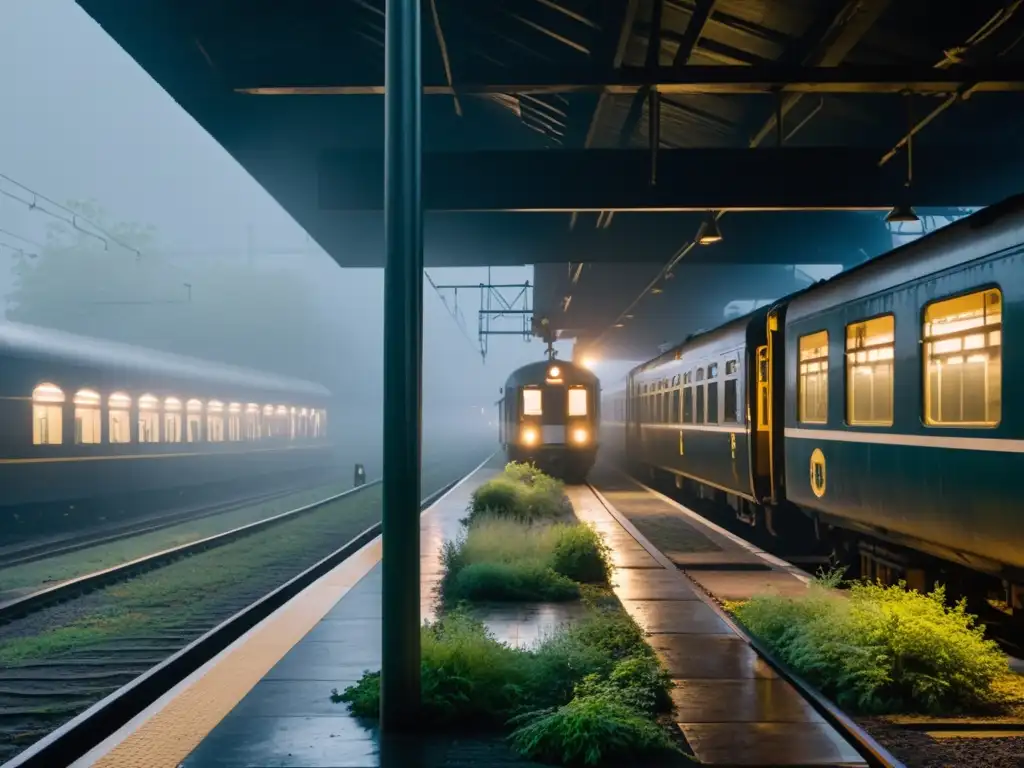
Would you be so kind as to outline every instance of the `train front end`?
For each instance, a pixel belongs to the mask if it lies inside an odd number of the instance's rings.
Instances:
[[[596,376],[585,368],[559,361],[546,361],[525,366],[512,373],[506,382],[499,405],[500,439],[509,461],[531,462],[543,471],[571,483],[582,483],[596,460],[600,419],[600,385]]]

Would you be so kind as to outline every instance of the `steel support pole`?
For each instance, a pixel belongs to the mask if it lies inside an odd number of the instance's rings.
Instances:
[[[384,732],[404,733],[416,728],[420,701],[420,646],[419,513],[420,495],[423,239],[421,188],[421,109],[422,87],[421,56],[421,9],[419,0],[386,0],[385,43],[385,220],[384,365],[383,578],[381,708],[381,727]]]

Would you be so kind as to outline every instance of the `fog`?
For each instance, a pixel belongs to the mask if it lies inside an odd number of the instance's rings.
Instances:
[[[329,387],[336,402],[331,425],[366,444],[366,463],[377,464],[382,411],[383,277],[381,270],[342,270],[255,181],[70,0],[4,0],[0,28],[0,88],[0,252],[0,289],[7,319],[312,380]],[[498,390],[511,369],[544,356],[544,345],[514,337],[492,337],[486,361],[481,360],[474,301],[459,297],[468,339],[434,289],[424,284],[424,432],[443,428],[450,434],[457,423],[471,430],[494,419]],[[477,284],[487,279],[486,270],[431,270],[434,282]],[[493,280],[519,283],[532,279],[532,268],[494,270]],[[571,350],[559,344],[560,355],[567,358]]]

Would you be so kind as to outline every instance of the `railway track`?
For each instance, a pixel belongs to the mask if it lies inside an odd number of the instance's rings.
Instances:
[[[219,542],[213,552],[209,545],[167,555],[157,569],[143,574],[123,572],[115,584],[100,579],[91,587],[81,584],[63,603],[45,604],[0,628],[0,762],[13,758],[11,765],[65,765],[87,749],[82,740],[98,742],[284,602],[379,533],[380,487],[370,483],[287,517]],[[478,464],[485,451],[478,450],[425,465],[422,480],[426,505]],[[41,739],[45,740],[23,754],[19,752]]]
[[[11,568],[158,531],[185,523],[219,515],[247,507],[283,498],[308,489],[308,485],[298,482],[276,490],[206,505],[199,505],[122,524],[99,527],[55,539],[43,541],[31,541],[0,550],[0,569]],[[338,485],[342,483],[334,483],[321,486]]]

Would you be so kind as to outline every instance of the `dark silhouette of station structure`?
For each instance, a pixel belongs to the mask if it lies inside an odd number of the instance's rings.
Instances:
[[[1019,3],[991,0],[939,5],[928,0],[832,0],[800,5],[782,0],[718,3],[713,0],[353,0],[238,3],[222,0],[78,0],[79,4],[288,210],[341,266],[385,265],[385,403],[382,724],[385,733],[415,728],[419,683],[419,412],[423,265],[537,264],[535,317],[549,333],[570,329],[585,343],[600,340],[608,355],[646,351],[655,337],[634,319],[689,287],[686,268],[796,264],[825,247],[832,263],[847,265],[884,251],[884,211],[897,221],[917,218],[911,207],[945,210],[986,205],[1021,190],[1024,23]],[[647,312],[671,327],[673,315]]]

